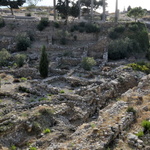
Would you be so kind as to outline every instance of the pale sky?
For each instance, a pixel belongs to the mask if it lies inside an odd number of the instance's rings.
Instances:
[[[125,7],[126,10],[129,5],[132,7],[132,8],[141,6],[144,10],[145,9],[150,10],[150,0],[118,0],[119,4],[118,5],[119,7],[117,8],[121,11],[123,11]],[[107,0],[108,4],[107,10],[109,10],[109,12],[114,12],[115,10],[115,4],[116,0]],[[53,6],[53,0],[42,0],[42,1],[38,3],[38,5],[47,6]]]

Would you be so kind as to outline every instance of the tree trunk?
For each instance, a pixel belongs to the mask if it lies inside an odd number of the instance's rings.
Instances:
[[[53,0],[54,13],[54,20],[56,20],[56,0]]]
[[[106,7],[105,0],[103,0],[103,19],[102,19],[105,23],[106,19],[106,13],[105,15],[106,11]]]
[[[81,14],[81,0],[78,0],[79,13],[78,19],[80,20]]]
[[[11,14],[14,15],[13,10],[12,6],[11,8],[10,6]]]
[[[94,2],[95,1],[91,0],[91,19],[93,22],[93,8]]]

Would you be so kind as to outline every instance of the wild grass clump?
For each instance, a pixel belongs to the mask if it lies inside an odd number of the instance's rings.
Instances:
[[[144,132],[142,131],[140,131],[136,134],[139,138],[144,136]]]
[[[131,113],[129,112],[131,112],[135,115],[136,114],[136,110],[132,107],[128,107],[127,110],[127,112]]]
[[[48,128],[47,127],[44,131],[43,129],[43,133],[46,134],[50,133],[52,131]]]

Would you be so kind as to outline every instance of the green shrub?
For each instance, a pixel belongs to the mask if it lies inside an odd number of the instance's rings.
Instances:
[[[37,148],[35,147],[30,147],[29,150],[37,150]]]
[[[9,148],[12,150],[17,150],[17,147],[14,145],[13,145]]]
[[[41,77],[46,78],[48,75],[48,69],[49,63],[47,55],[45,46],[42,47],[42,52],[39,65],[39,70]]]
[[[5,25],[4,19],[1,17],[0,18],[0,28],[4,27]]]
[[[29,12],[24,14],[26,15],[25,16],[31,17],[33,15]]]
[[[34,41],[35,39],[35,35],[34,31],[29,30],[28,32],[27,30],[27,34],[30,40],[30,41]]]
[[[22,80],[20,81],[27,81],[27,78],[23,77],[19,78]]]
[[[147,74],[149,74],[150,72],[150,63],[141,62],[143,63],[139,62],[136,62],[138,63],[132,63],[127,65],[130,67],[132,67],[132,69],[137,71],[141,71]]]
[[[17,42],[16,46],[18,51],[26,51],[29,46],[30,48],[31,43],[30,39],[27,35],[21,34],[17,36]]]
[[[133,31],[137,31],[138,29],[138,25],[136,24],[130,24],[129,27],[130,30]]]
[[[65,91],[63,90],[61,90],[60,93],[65,93]]]
[[[90,71],[93,66],[96,65],[96,62],[93,57],[85,57],[82,59],[82,63],[81,61],[83,69]]]
[[[144,136],[144,135],[143,131],[139,131],[136,135],[140,138],[140,137]]]
[[[99,26],[95,24],[88,23],[85,25],[85,29],[86,33],[96,33],[100,32],[100,27]]]
[[[54,22],[54,26],[55,28],[59,28],[60,26],[61,25],[57,22]]]
[[[84,22],[80,22],[79,25],[81,27],[85,27],[86,23]]]
[[[150,122],[146,120],[142,121],[142,126],[144,129],[144,133],[150,132]]]
[[[49,24],[48,18],[41,18],[41,19],[38,25],[37,24],[37,29],[40,31],[44,30]]]
[[[121,25],[117,26],[114,30],[115,32],[122,33],[125,31],[125,27]]]
[[[52,131],[48,128],[47,127],[44,131],[43,129],[43,133],[46,134],[51,132]]]
[[[0,52],[0,66],[7,66],[8,64],[8,62],[11,56],[10,54],[7,50],[3,48]]]
[[[67,44],[67,41],[65,37],[62,37],[60,40],[60,44],[65,45]]]
[[[127,112],[131,112],[135,115],[136,114],[136,110],[132,107],[128,107],[127,110]]]
[[[118,38],[119,36],[119,34],[113,29],[115,28],[111,28],[108,32],[108,36],[110,39],[114,39],[113,40]]]
[[[14,60],[18,67],[22,67],[24,64],[26,57],[26,55],[22,54],[17,54],[14,58]]]

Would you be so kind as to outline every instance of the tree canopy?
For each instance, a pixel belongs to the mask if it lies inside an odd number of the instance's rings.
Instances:
[[[0,6],[6,6],[10,8],[12,14],[13,16],[13,10],[11,9],[19,9],[19,6],[21,6],[27,1],[25,0],[16,0],[12,1],[8,0],[0,0]]]
[[[78,2],[74,2],[73,0],[58,0],[56,7],[56,8],[58,12],[61,16],[62,18],[66,19],[66,23],[68,19],[68,16],[72,16],[76,18],[77,17],[79,16],[79,9]]]
[[[146,11],[140,7],[136,7],[132,9],[128,12],[128,16],[131,17],[133,17],[135,20],[136,23],[137,19],[143,17],[146,13]]]

